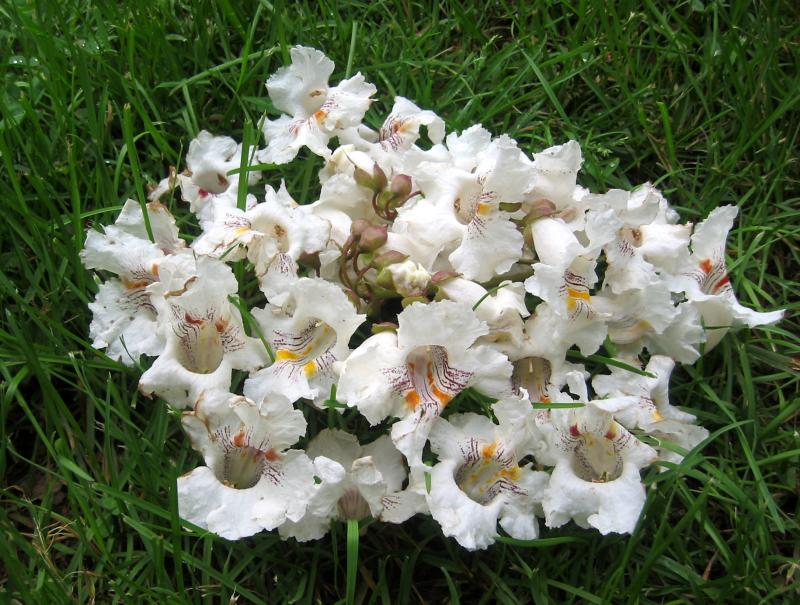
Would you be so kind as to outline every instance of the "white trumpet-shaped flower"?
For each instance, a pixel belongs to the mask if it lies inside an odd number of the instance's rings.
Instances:
[[[274,398],[284,399],[293,402],[301,398],[310,399],[321,406],[338,377],[339,367],[350,353],[348,342],[358,326],[364,322],[365,316],[358,313],[343,291],[336,285],[321,279],[302,278],[289,289],[286,308],[269,305],[264,309],[254,309],[252,313],[259,323],[265,338],[275,352],[275,363],[253,374],[245,383],[244,392],[249,397],[257,401]]]
[[[146,287],[159,280],[159,264],[167,254],[179,253],[184,247],[184,242],[179,238],[174,219],[165,206],[155,202],[147,203],[147,211],[154,242],[149,241],[140,204],[133,200],[127,200],[115,224],[104,228],[103,234],[89,229],[81,258],[87,268],[108,271],[118,276],[100,284],[95,301],[88,305],[94,316],[89,329],[94,348],[105,348],[108,356],[129,366],[138,361],[141,355],[155,356],[161,353],[165,345],[165,339],[158,327],[157,310]]]
[[[691,256],[681,275],[674,280],[673,288],[684,291],[688,300],[699,310],[705,325],[709,327],[706,332],[706,350],[713,348],[727,332],[729,326],[747,325],[751,327],[775,323],[783,317],[783,311],[757,312],[743,306],[738,302],[730,282],[725,261],[725,243],[729,232],[738,213],[737,206],[723,206],[712,211],[707,218],[696,227],[691,238],[692,250]]]
[[[372,102],[371,96],[376,92],[375,86],[366,82],[361,72],[333,87],[329,87],[328,80],[334,69],[334,63],[321,52],[308,47],[296,46],[290,52],[293,64],[280,69],[267,80],[266,87],[275,107],[285,113],[279,119],[264,121],[263,129],[269,146],[261,152],[261,159],[268,163],[282,164],[293,160],[301,147],[306,146],[315,154],[326,157],[331,154],[327,146],[331,137],[358,125]]]
[[[437,418],[430,433],[431,449],[440,461],[431,470],[431,485],[428,501],[431,514],[440,525],[445,535],[454,537],[463,547],[471,550],[482,549],[493,543],[497,535],[498,518],[502,528],[513,538],[529,540],[538,537],[538,524],[535,517],[537,505],[541,500],[548,478],[546,473],[531,470],[530,466],[518,466],[522,456],[518,447],[521,434],[519,427],[495,424],[487,417],[470,413],[451,416],[448,420]],[[530,408],[528,402],[516,400],[509,403]]]
[[[537,458],[542,464],[555,464],[542,501],[547,527],[560,527],[571,519],[583,527],[594,527],[602,533],[632,533],[645,501],[645,491],[640,478],[640,469],[652,463],[657,457],[655,450],[640,441],[620,424],[614,420],[613,415],[600,409],[595,402],[587,401],[583,377],[575,376],[571,389],[581,391],[579,399],[585,403],[585,407],[577,409],[555,409],[550,411],[550,424],[540,428],[548,434],[549,446],[546,454],[539,452]],[[628,398],[616,402],[620,407],[636,398]]]
[[[302,413],[289,404],[275,401],[260,407],[248,399],[222,391],[208,393],[197,402],[193,411],[184,413],[180,420],[194,447],[203,457],[206,464],[178,478],[178,500],[179,514],[183,519],[232,541],[265,530],[272,530],[287,521],[297,521],[303,516],[314,489],[314,468],[310,460],[302,450],[287,449],[305,432],[306,423]]]
[[[641,429],[651,435],[667,441],[685,451],[689,452],[710,435],[706,429],[695,424],[696,417],[670,404],[668,390],[670,376],[675,364],[672,358],[660,355],[653,355],[644,370],[655,377],[636,375],[624,369],[610,367],[611,374],[594,376],[592,384],[599,397],[609,397],[608,401],[618,401],[630,396],[635,398],[622,406],[613,405],[607,411],[612,412],[616,421],[630,429]],[[673,448],[658,447],[660,458],[679,464],[684,457]],[[598,407],[604,407],[604,399],[599,399],[596,403]]]
[[[267,360],[266,350],[260,341],[245,334],[240,313],[227,297],[237,292],[237,283],[230,268],[218,260],[208,257],[200,257],[192,263],[188,275],[185,259],[170,257],[160,265],[170,272],[174,269],[172,278],[150,287],[163,310],[163,325],[166,332],[166,348],[141,378],[139,384],[140,391],[147,396],[154,394],[164,398],[170,405],[179,408],[192,406],[204,391],[229,390],[232,369],[253,370],[263,366]]]
[[[246,211],[226,206],[217,207],[214,220],[193,244],[193,248],[200,254],[206,254],[230,261],[239,260],[245,256],[253,263],[262,290],[272,304],[281,304],[285,301],[287,289],[297,280],[297,260],[302,254],[318,252],[324,248],[329,238],[330,226],[326,220],[318,218],[305,207],[297,205],[282,182],[277,192],[270,186],[266,187],[265,200]]]
[[[201,225],[205,229],[213,222],[217,209],[221,207],[236,208],[241,175],[228,173],[241,168],[242,152],[242,145],[230,137],[213,135],[204,129],[190,143],[186,158],[186,170],[180,174],[174,174],[162,180],[148,196],[150,200],[158,200],[176,186],[180,186],[182,199],[190,204],[190,210],[197,215]],[[253,185],[262,177],[259,171],[248,171],[246,182]],[[256,203],[255,196],[249,194],[246,199],[248,208]],[[249,153],[248,163],[252,163],[257,153],[253,148]]]
[[[441,301],[426,305],[419,303],[410,304],[398,317],[399,327],[397,333],[379,333],[369,338],[351,354],[344,365],[336,395],[350,405],[358,408],[371,424],[376,424],[388,416],[401,418],[392,427],[392,437],[397,447],[407,458],[412,468],[421,464],[422,449],[426,443],[432,420],[437,417],[452,399],[466,388],[473,387],[489,396],[500,396],[510,392],[511,366],[506,357],[485,345],[475,345],[475,340],[489,332],[488,328],[467,305],[449,301]]]
[[[406,475],[401,454],[394,446],[388,436],[382,436],[368,445],[361,446],[355,436],[340,430],[323,429],[308,445],[306,453],[314,462],[316,474],[320,481],[316,486],[304,517],[295,522],[288,521],[278,528],[282,537],[293,537],[299,541],[321,538],[328,530],[332,520],[358,520],[371,516],[378,520],[400,524],[417,513],[427,510],[425,499],[420,491],[402,488]]]

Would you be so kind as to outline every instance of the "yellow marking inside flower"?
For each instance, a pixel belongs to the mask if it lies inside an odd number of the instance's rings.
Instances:
[[[585,291],[567,287],[566,291],[567,293],[567,309],[572,312],[578,304],[578,300],[581,300],[587,303],[589,303],[591,299],[590,294]]]
[[[494,457],[497,447],[497,445],[494,441],[493,443],[486,445],[482,448],[482,456],[485,458],[489,458]]]
[[[317,366],[316,362],[312,360],[307,363],[303,366],[303,370],[306,376],[310,377],[314,375],[317,371]]]
[[[512,481],[518,481],[520,477],[521,473],[521,469],[516,465],[509,468],[504,468],[500,470],[500,476]]]
[[[431,384],[431,390],[434,395],[443,407],[448,404],[452,397],[447,393],[437,388],[435,384]]]
[[[234,232],[234,237],[238,237],[250,231],[250,227],[244,226],[237,228]]]
[[[660,411],[656,409],[652,411],[652,415],[653,421],[657,422],[663,420],[664,416],[659,412]]]
[[[491,211],[491,207],[488,203],[480,202],[477,206],[476,213],[479,215],[483,216],[487,215]]]
[[[122,282],[125,288],[131,290],[140,289],[146,287],[150,282],[143,280],[138,281],[130,280],[126,278],[122,278]]]
[[[326,110],[319,110],[313,114],[313,116],[317,121],[321,121],[327,117],[328,113]]]
[[[420,398],[418,393],[414,390],[410,390],[404,397],[407,404],[411,409],[415,409],[420,402]]]
[[[276,360],[278,361],[293,360],[297,360],[300,356],[294,352],[284,349],[279,349],[276,353]]]

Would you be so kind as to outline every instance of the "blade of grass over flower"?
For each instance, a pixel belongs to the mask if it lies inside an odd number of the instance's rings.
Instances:
[[[345,601],[347,605],[354,605],[355,601],[356,584],[357,580],[358,566],[359,536],[359,524],[358,520],[349,519],[347,522],[347,537],[346,546],[347,550],[346,581],[346,597]]]
[[[501,284],[490,289],[482,296],[476,302],[472,307],[473,311],[477,309],[484,300],[504,287],[509,284]]]
[[[351,25],[351,30],[350,43],[345,72],[345,78],[349,78],[352,72],[353,60],[357,42],[358,21],[354,20]]]
[[[585,356],[576,351],[567,351],[567,357],[575,360],[595,362],[620,368],[635,374],[651,378],[657,377],[653,374],[631,365],[623,361],[596,354]]]
[[[246,321],[251,332],[255,333],[264,346],[271,362],[274,363],[276,359],[275,354],[269,342],[264,335],[258,322],[253,318],[244,302],[237,296],[229,296],[228,299],[239,311],[245,321]]]
[[[125,143],[136,189],[137,199],[141,207],[146,231],[148,237],[151,242],[155,241],[149,217],[149,213],[147,207],[147,200],[142,182],[139,162],[134,139],[130,104],[126,103],[123,107],[123,130],[125,139]]]
[[[251,157],[250,151],[252,131],[252,126],[250,122],[245,120],[242,136],[242,147],[240,163],[244,173],[243,178],[240,179],[237,195],[237,206],[241,211],[246,211],[246,200],[248,192],[248,168]]]

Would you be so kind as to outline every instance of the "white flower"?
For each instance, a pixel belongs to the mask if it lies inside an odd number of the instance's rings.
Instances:
[[[419,137],[420,126],[426,126],[429,138],[432,143],[437,144],[441,142],[444,135],[445,126],[443,121],[434,112],[427,110],[422,110],[412,102],[405,98],[397,96],[391,112],[384,122],[378,134],[378,142],[385,151],[397,152],[411,148]]]
[[[547,527],[560,527],[571,519],[582,527],[594,527],[602,533],[632,533],[645,501],[645,491],[640,479],[640,469],[656,460],[656,452],[639,440],[613,419],[612,415],[597,408],[592,401],[579,410],[551,410],[552,429],[550,433],[552,460],[547,460],[540,454],[538,458],[546,464],[556,462],[544,496],[543,505]]]
[[[576,141],[570,141],[565,144],[549,148],[539,153],[535,153],[533,166],[535,177],[528,198],[534,201],[544,199],[553,202],[559,210],[569,208],[573,203],[576,191],[577,174],[583,162],[582,154],[580,146]]]
[[[432,421],[457,394],[471,386],[490,396],[499,396],[510,391],[511,366],[506,357],[484,345],[474,345],[476,339],[488,332],[487,326],[479,320],[468,306],[450,301],[442,301],[426,305],[419,303],[410,304],[398,317],[399,328],[397,333],[380,333],[369,338],[350,355],[344,366],[337,393],[348,405],[357,407],[373,426],[388,416],[402,418],[392,426],[392,437],[397,447],[407,458],[412,468],[421,464],[421,455]]]
[[[365,321],[365,316],[359,314],[341,289],[336,285],[321,279],[302,278],[288,290],[287,310],[273,306],[253,310],[253,315],[260,324],[263,334],[275,352],[276,360],[272,365],[254,374],[245,382],[244,391],[247,396],[257,401],[273,398],[280,398],[293,402],[300,398],[309,398],[321,407],[338,375],[338,367],[350,353],[348,342],[358,326]]]
[[[206,226],[204,233],[192,244],[197,253],[211,255],[228,261],[239,260],[245,256],[253,263],[261,288],[271,303],[281,304],[285,301],[288,287],[297,280],[297,259],[304,253],[313,253],[322,250],[327,243],[330,231],[329,223],[311,213],[308,207],[298,206],[282,182],[278,192],[270,186],[266,187],[265,201],[245,211],[233,207],[221,206],[216,207],[214,221]]]
[[[466,304],[473,308],[478,318],[486,322],[490,332],[478,340],[482,343],[490,344],[496,349],[513,357],[520,349],[524,335],[524,324],[523,317],[527,317],[529,313],[524,302],[525,292],[523,284],[517,282],[503,281],[492,293],[477,283],[461,278],[446,279],[438,285],[439,295],[454,301]]]
[[[170,257],[160,265],[175,273],[172,278],[150,287],[154,295],[159,297],[167,343],[164,351],[141,377],[139,387],[142,393],[148,396],[155,394],[162,397],[174,407],[191,407],[204,391],[219,390],[227,391],[230,387],[232,369],[252,370],[263,366],[267,360],[266,350],[259,340],[245,335],[239,311],[228,300],[228,295],[236,293],[238,284],[230,268],[220,261],[207,257],[198,258],[190,275],[186,275],[185,259]],[[182,284],[179,289],[173,289],[176,284]],[[163,291],[172,285],[172,290]]]
[[[395,229],[422,240],[440,252],[445,253],[453,268],[469,279],[482,282],[507,271],[522,256],[523,236],[510,219],[511,214],[500,209],[500,203],[521,201],[531,180],[531,166],[509,137],[498,137],[476,159],[477,165],[470,171],[452,165],[430,162],[421,166],[415,177],[425,198],[408,207],[401,207]]]
[[[234,540],[265,530],[272,530],[288,520],[295,521],[303,516],[314,487],[314,471],[311,461],[301,450],[287,450],[305,432],[306,424],[303,414],[288,404],[275,402],[259,407],[249,400],[223,391],[209,393],[197,403],[193,412],[183,413],[182,423],[194,449],[201,453],[206,464],[178,478],[178,499],[179,513],[182,518],[225,538]]]
[[[330,138],[347,129],[359,124],[372,101],[370,97],[376,92],[376,88],[365,81],[363,76],[359,73],[331,88],[327,84],[335,65],[320,51],[307,47],[295,46],[290,52],[293,64],[280,69],[267,80],[266,87],[275,107],[286,113],[276,120],[264,122],[263,128],[269,146],[261,152],[261,160],[268,163],[283,164],[292,160],[302,146],[307,146],[313,153],[325,157],[330,155],[327,145]]]
[[[94,302],[88,304],[93,316],[89,331],[95,348],[105,348],[108,356],[129,365],[138,361],[141,355],[157,356],[164,349],[165,339],[158,329],[156,309],[146,288],[159,280],[159,264],[166,254],[180,252],[184,246],[172,216],[162,204],[152,202],[147,204],[147,211],[155,242],[149,242],[140,204],[133,200],[127,200],[115,224],[104,228],[103,234],[89,229],[81,258],[86,267],[108,271],[119,276],[101,284]]]
[[[699,345],[706,340],[697,310],[689,303],[674,304],[673,297],[668,280],[658,279],[645,288],[638,290],[630,290],[618,295],[605,292],[602,297],[596,297],[597,308],[611,316],[608,320],[608,337],[627,357],[636,357],[645,347],[650,353],[667,355],[682,363],[693,363],[699,356]]]
[[[201,225],[205,229],[208,224],[213,221],[217,206],[236,208],[241,174],[229,175],[231,171],[241,168],[242,146],[233,139],[226,136],[215,136],[203,129],[190,143],[186,158],[187,172],[163,179],[148,197],[152,200],[158,200],[177,185],[181,188],[182,199],[190,204],[190,210],[198,216]],[[261,173],[256,171],[247,172],[247,182],[252,185],[261,178]],[[247,195],[247,207],[255,205],[255,196]],[[255,158],[256,152],[254,148],[250,152],[250,164]]]
[[[644,370],[656,377],[641,376],[620,368],[610,367],[611,375],[598,375],[593,378],[592,384],[599,397],[621,398],[631,396],[636,399],[621,407],[616,406],[608,411],[613,413],[616,420],[630,430],[638,428],[650,434],[666,440],[689,452],[710,435],[707,430],[694,424],[696,417],[677,408],[669,403],[668,389],[670,376],[675,364],[671,358],[659,355],[653,355]],[[673,449],[658,448],[660,458],[679,463],[683,457]],[[603,399],[596,401],[598,407],[603,407]]]
[[[514,538],[528,540],[538,537],[538,524],[534,515],[536,504],[540,502],[548,477],[546,473],[532,471],[529,466],[519,467],[520,455],[516,448],[519,433],[514,426],[495,425],[489,418],[471,413],[451,416],[448,420],[437,418],[430,433],[431,448],[440,460],[431,470],[431,487],[428,500],[431,515],[441,525],[444,535],[453,537],[468,550],[482,549],[493,543],[497,534],[497,523]]]
[[[406,475],[401,454],[394,446],[388,436],[382,436],[366,446],[361,446],[355,436],[340,430],[323,429],[311,442],[306,450],[307,454],[314,462],[315,470],[320,482],[316,485],[305,516],[297,522],[285,522],[279,529],[282,538],[293,537],[300,541],[321,538],[328,530],[332,520],[358,520],[371,516],[378,520],[399,523],[426,509],[424,496],[412,490],[403,490],[402,485]]]
[[[783,317],[783,310],[764,313],[756,312],[741,305],[737,300],[730,282],[725,262],[725,243],[738,211],[737,206],[724,206],[713,210],[706,219],[697,226],[691,238],[692,248],[691,257],[682,275],[676,278],[674,285],[675,291],[684,291],[688,300],[699,310],[705,324],[716,329],[706,329],[706,352],[714,347],[727,332],[727,327],[746,324],[750,327],[775,323]]]

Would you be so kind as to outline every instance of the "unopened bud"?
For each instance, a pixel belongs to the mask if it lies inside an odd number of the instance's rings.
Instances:
[[[372,174],[356,165],[354,168],[354,179],[358,185],[371,190],[374,192],[379,192],[386,188],[388,180],[384,172],[377,163],[373,164]]]
[[[394,250],[390,250],[373,258],[371,265],[379,270],[383,269],[390,265],[402,262],[408,259],[408,255],[402,253]]]
[[[386,225],[370,225],[361,232],[358,246],[360,251],[372,252],[383,246],[386,242],[388,237],[387,233],[388,229]]]
[[[352,222],[350,232],[355,236],[359,236],[365,229],[371,225],[369,221],[365,219],[357,219]]]
[[[393,194],[400,200],[405,200],[410,195],[412,187],[412,181],[410,176],[402,174],[398,174],[393,177],[391,182],[390,189]]]
[[[440,271],[435,273],[431,276],[430,283],[435,286],[448,280],[453,278],[460,277],[461,273],[450,271]]]
[[[528,217],[533,220],[553,215],[558,210],[552,201],[543,198],[536,201],[529,205]]]
[[[395,287],[392,272],[387,268],[383,268],[385,269],[380,270],[375,281],[376,285],[388,291],[394,291]]]

